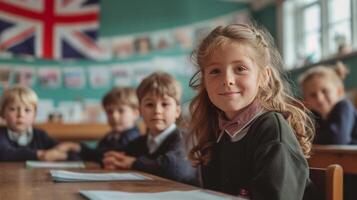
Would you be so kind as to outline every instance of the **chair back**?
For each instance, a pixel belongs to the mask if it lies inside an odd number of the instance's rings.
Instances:
[[[330,165],[326,168],[310,168],[310,177],[312,181],[323,195],[324,199],[329,200],[342,200],[343,198],[343,170],[341,166],[336,164],[331,164],[333,165]]]

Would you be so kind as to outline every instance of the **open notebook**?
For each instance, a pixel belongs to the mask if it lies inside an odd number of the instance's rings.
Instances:
[[[59,162],[35,161],[26,161],[26,167],[29,168],[50,168],[54,169],[55,168],[85,168],[85,164],[83,162],[79,161],[72,161],[62,162],[64,161]]]
[[[120,199],[131,200],[164,200],[162,199],[179,200],[185,199],[194,200],[247,200],[239,197],[235,197],[214,192],[205,190],[178,191],[158,192],[148,193],[134,192],[136,193],[131,192],[111,191],[89,191],[83,190],[79,193],[90,200],[116,200]]]
[[[151,180],[151,178],[137,173],[90,173],[86,172],[84,173],[79,172],[75,172],[60,170],[51,170],[50,172],[53,180],[57,182],[73,182],[94,181],[136,181]]]

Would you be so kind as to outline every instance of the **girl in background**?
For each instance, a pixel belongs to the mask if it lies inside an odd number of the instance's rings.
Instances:
[[[339,62],[333,66],[320,66],[314,67],[308,70],[299,77],[299,82],[303,92],[303,96],[307,107],[311,109],[316,115],[316,135],[314,143],[319,144],[357,144],[357,112],[353,104],[345,98],[345,94],[343,80],[348,72],[346,66]]]

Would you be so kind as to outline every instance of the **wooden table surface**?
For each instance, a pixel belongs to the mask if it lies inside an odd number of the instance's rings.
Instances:
[[[94,182],[70,182],[63,183],[53,182],[48,169],[25,169],[25,162],[12,163],[8,162],[0,163],[0,200],[15,200],[19,199],[30,200],[43,200],[41,199],[50,200],[70,200],[79,199],[83,200],[86,199],[79,194],[79,190],[117,190],[131,192],[156,192],[174,190],[189,190],[198,189],[198,188],[188,185],[172,181],[155,176],[140,172],[139,173],[152,178],[154,180],[138,181]],[[65,169],[70,171],[93,172],[119,172],[117,171],[106,171],[92,165],[89,165],[89,167],[85,169]],[[129,171],[133,173],[138,171]],[[122,172],[129,172],[127,171],[119,171]]]
[[[357,174],[357,145],[313,145],[311,158],[308,159],[309,165],[312,167],[317,167],[324,168],[331,164],[338,164],[342,166],[345,174],[346,173]]]

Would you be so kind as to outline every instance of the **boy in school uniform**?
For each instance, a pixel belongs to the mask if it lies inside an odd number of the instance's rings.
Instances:
[[[136,124],[139,114],[138,105],[138,100],[136,94],[135,89],[127,87],[115,87],[105,95],[102,100],[102,105],[105,111],[108,123],[111,127],[111,131],[104,136],[98,143],[97,147],[94,149],[90,148],[86,145],[82,144],[67,142],[60,145],[61,149],[66,151],[71,150],[78,151],[80,152],[80,156],[83,160],[99,162],[100,163],[102,159],[105,152],[112,150],[124,151],[129,143],[141,135],[139,130]]]
[[[0,161],[19,161],[32,160],[55,161],[70,159],[67,154],[56,147],[57,143],[55,140],[48,136],[46,132],[32,127],[35,119],[37,108],[38,98],[35,92],[29,88],[24,86],[15,86],[4,91],[0,103],[0,114],[7,126],[3,127],[0,127]]]
[[[126,152],[112,151],[106,153],[103,160],[104,167],[107,169],[132,169],[139,170],[178,181],[189,183],[194,183],[196,178],[196,173],[188,162],[181,132],[176,126],[175,121],[179,118],[181,111],[180,105],[181,87],[173,77],[166,73],[160,72],[156,72],[145,78],[137,88],[137,95],[139,99],[139,109],[148,130],[148,134],[140,137],[129,144]]]

